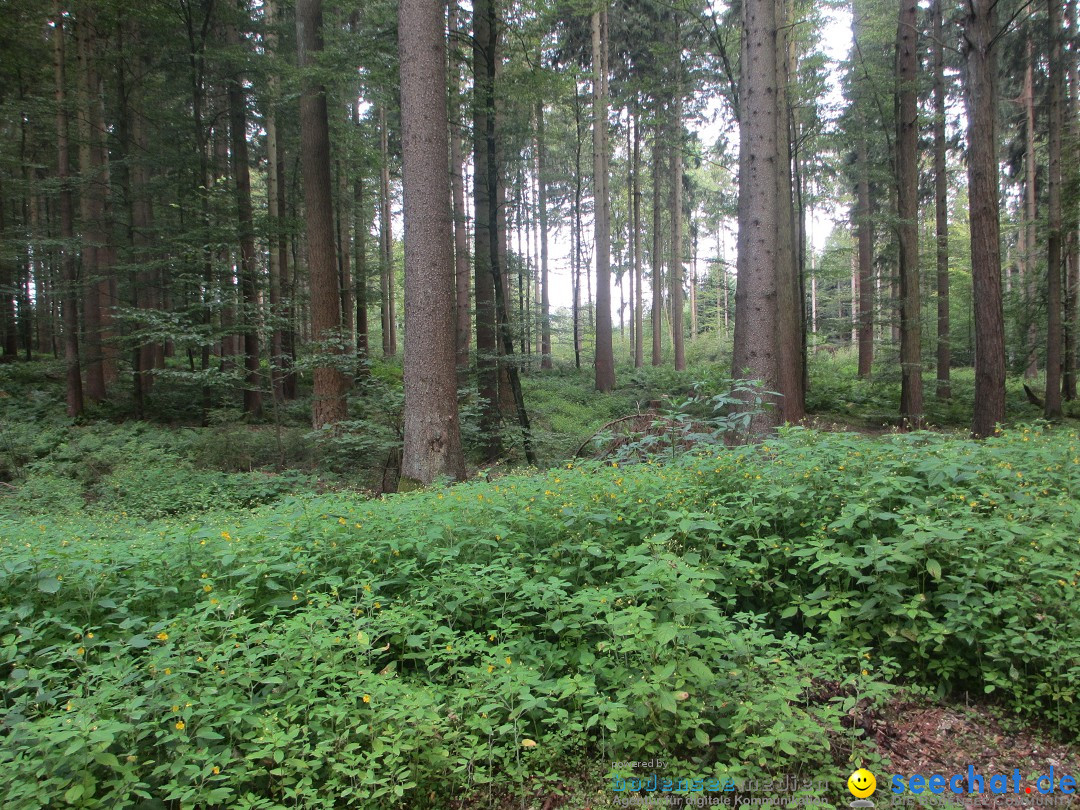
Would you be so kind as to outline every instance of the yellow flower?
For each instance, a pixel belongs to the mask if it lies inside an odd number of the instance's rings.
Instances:
[[[214,588],[209,584],[207,584],[203,586],[203,591],[207,593],[211,592]]]
[[[510,656],[507,656],[505,660],[508,666],[512,664],[512,660]]]
[[[167,675],[171,675],[171,668],[168,668],[168,667],[164,669],[164,674]]]
[[[365,704],[369,704],[371,701],[371,697],[369,694],[365,694],[362,699]]]
[[[295,593],[293,593],[291,598],[293,602],[294,601],[297,601],[299,598],[297,594]]]
[[[215,766],[212,769],[212,773],[215,775],[219,775],[221,770],[219,766]]]
[[[179,705],[173,705],[171,708],[172,712],[176,713],[180,711],[180,709]]]
[[[224,539],[229,540],[231,539],[230,534],[226,531],[222,531],[220,536]]]
[[[87,639],[92,639],[94,636],[95,635],[91,632],[88,632],[86,636]]]
[[[488,637],[489,641],[494,641],[495,639],[495,635],[490,633]]]
[[[81,656],[81,655],[85,654],[85,647],[81,647],[77,649],[77,654]]]
[[[166,641],[169,637],[167,632],[162,631],[157,634],[156,638],[161,641]]]
[[[532,748],[537,746],[537,742],[528,738],[524,738],[521,743],[522,747],[527,748]]]
[[[175,723],[175,728],[179,731],[185,730],[186,725],[183,720],[180,720]]]
[[[487,668],[487,672],[490,674],[494,671],[494,667],[493,665],[489,665]]]
[[[206,572],[202,572],[200,578],[204,579],[208,577],[208,573]]]
[[[864,676],[868,676],[869,674],[868,670],[864,669],[862,671],[862,675]]]

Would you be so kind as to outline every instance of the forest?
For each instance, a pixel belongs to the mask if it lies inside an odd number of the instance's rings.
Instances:
[[[1080,774],[1080,403],[1077,398],[1080,261],[1080,41],[1074,0],[321,0],[0,0],[0,803],[5,808],[386,808],[588,810],[631,804],[843,808],[855,798],[963,808],[998,806],[982,787],[922,796],[919,774],[1015,774],[1015,789],[1067,802]],[[868,795],[852,772],[877,775]]]

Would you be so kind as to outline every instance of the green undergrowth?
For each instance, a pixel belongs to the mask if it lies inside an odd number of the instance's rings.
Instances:
[[[246,512],[152,521],[76,514],[0,521],[0,792],[8,809],[55,807],[448,807],[457,801],[544,795],[569,773],[615,774],[614,761],[664,759],[668,775],[741,780],[779,773],[828,778],[841,804],[842,771],[878,756],[851,718],[901,683],[943,694],[974,691],[1069,735],[1080,731],[1080,605],[1078,599],[1080,436],[1069,430],[1024,426],[982,443],[925,433],[876,438],[793,429],[760,446],[685,454],[668,463],[562,465],[543,474],[517,475],[370,501],[346,494],[292,497]]]

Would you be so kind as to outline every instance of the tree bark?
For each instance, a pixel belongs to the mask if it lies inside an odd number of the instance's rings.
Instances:
[[[61,299],[64,340],[67,415],[72,418],[80,416],[84,407],[79,355],[78,310],[78,283],[76,262],[74,254],[73,200],[70,179],[70,164],[67,107],[65,95],[66,52],[63,9],[60,0],[53,0],[53,31],[57,150],[57,173],[60,189],[60,218],[61,258],[63,289]],[[0,238],[2,234],[2,211],[0,211]]]
[[[936,397],[940,400],[951,399],[950,371],[951,365],[951,351],[949,327],[949,275],[948,208],[947,200],[948,180],[946,165],[944,60],[942,0],[934,0],[932,12],[933,22],[932,50],[934,71],[933,86],[934,110],[933,136],[934,144],[937,311],[937,346]]]
[[[1080,202],[1074,200],[1068,208],[1068,220],[1063,226],[1065,231],[1064,246],[1066,273],[1062,391],[1063,398],[1070,401],[1077,399],[1077,343],[1080,315],[1077,308],[1080,289]],[[1070,52],[1067,64],[1068,103],[1065,110],[1066,119],[1071,122],[1069,127],[1063,134],[1063,138],[1067,138],[1063,145],[1064,154],[1076,155],[1080,148],[1080,104],[1077,97],[1080,92],[1080,76],[1078,72],[1078,61],[1075,52]],[[1065,9],[1067,36],[1071,42],[1076,40],[1076,0],[1068,0]],[[1075,179],[1078,168],[1074,161],[1071,170]],[[1063,175],[1069,170],[1063,168]]]
[[[473,69],[475,79],[473,112],[474,116],[474,283],[478,394],[481,400],[480,426],[482,437],[482,451],[485,461],[495,462],[501,454],[498,352],[496,329],[495,292],[491,266],[497,255],[497,248],[493,251],[491,208],[487,129],[489,118],[495,114],[492,105],[493,88],[488,88],[488,59],[495,60],[495,52],[487,53],[495,34],[491,30],[495,14],[492,0],[478,0],[474,8]]]
[[[1024,283],[1028,340],[1027,365],[1025,371],[1025,379],[1034,379],[1038,374],[1038,347],[1036,331],[1037,285],[1037,182],[1035,131],[1034,82],[1034,59],[1033,44],[1029,36],[1026,44],[1027,54],[1022,94],[1025,110],[1025,220],[1022,226],[1025,232],[1022,271]]]
[[[230,126],[230,148],[236,205],[240,255],[240,280],[242,307],[240,321],[242,330],[245,377],[243,400],[244,412],[251,417],[260,419],[262,412],[259,341],[258,336],[259,308],[257,255],[255,249],[255,234],[248,155],[246,103],[242,76],[235,73],[228,80],[228,102]],[[228,27],[228,43],[237,48],[240,44],[240,36],[234,24]]]
[[[378,113],[379,121],[381,166],[380,171],[380,293],[381,301],[380,310],[382,329],[382,347],[384,358],[396,355],[396,331],[393,301],[393,245],[389,167],[389,153],[386,112],[385,106],[380,105]]]
[[[615,386],[610,289],[610,228],[608,182],[606,39],[607,13],[606,9],[592,13],[592,55],[594,70],[593,82],[594,208],[595,254],[597,283],[596,290],[596,317],[594,362],[596,391],[610,392]]]
[[[633,246],[633,281],[634,365],[636,369],[643,366],[643,314],[641,220],[640,206],[641,200],[640,173],[641,169],[640,152],[641,141],[638,97],[635,93],[633,113],[632,182],[632,212],[631,239]]]
[[[312,409],[314,429],[343,420],[347,415],[346,395],[349,381],[335,363],[335,356],[342,354],[340,298],[335,252],[326,90],[315,80],[308,78],[303,83],[300,101],[301,155],[310,287],[312,337],[327,358],[316,367],[313,374],[314,398]],[[298,0],[296,17],[297,25],[298,61],[301,69],[311,69],[322,46],[322,0]]]
[[[662,266],[661,247],[662,243],[661,224],[661,181],[662,171],[660,158],[662,137],[660,119],[661,102],[657,99],[656,121],[652,149],[652,238],[651,271],[652,300],[651,305],[652,349],[651,366],[659,366],[662,362],[662,312],[663,308],[662,285]]]
[[[544,121],[544,104],[540,101],[536,106],[537,189],[540,248],[541,317],[541,369],[552,369],[551,344],[549,265],[547,194],[547,171],[546,140]]]
[[[900,413],[904,425],[915,430],[921,427],[923,418],[923,389],[921,347],[921,315],[918,236],[918,102],[917,98],[918,42],[918,0],[903,0],[899,11],[896,47],[897,69],[896,87],[897,105],[897,154],[896,158],[900,301],[901,323],[901,390]]]
[[[460,386],[464,387],[467,382],[471,341],[470,286],[470,258],[468,254],[468,236],[464,189],[464,176],[463,137],[461,120],[460,77],[460,63],[454,39],[465,34],[458,28],[458,0],[448,0],[448,28],[451,39],[449,51],[449,140],[453,213],[454,256],[455,260],[456,360]]]
[[[680,371],[686,368],[684,331],[684,311],[683,216],[682,186],[683,170],[682,137],[682,87],[681,77],[676,80],[676,88],[673,100],[672,122],[671,161],[672,165],[671,178],[670,201],[672,230],[670,271],[669,275],[674,363],[675,369]],[[681,72],[681,58],[675,69]]]
[[[1061,37],[1060,0],[1047,0],[1047,19],[1050,41],[1048,97],[1049,119],[1048,130],[1048,223],[1047,260],[1047,303],[1048,307],[1046,361],[1046,381],[1044,401],[1044,416],[1048,419],[1060,419],[1062,415],[1061,380],[1062,348],[1062,253],[1063,231],[1061,190],[1062,180],[1062,166],[1063,94],[1064,76]]]
[[[971,253],[975,315],[975,400],[972,433],[975,438],[990,436],[1005,417],[1005,359],[1000,257],[999,180],[996,126],[996,86],[997,58],[993,46],[997,30],[994,0],[970,0],[964,26],[967,77],[965,92],[968,122],[968,161]]]
[[[427,485],[442,476],[461,481],[466,475],[458,419],[455,326],[456,275],[452,246],[453,218],[448,157],[446,46],[441,5],[421,0],[400,0],[399,19],[405,261],[404,443],[402,461],[402,476]]]

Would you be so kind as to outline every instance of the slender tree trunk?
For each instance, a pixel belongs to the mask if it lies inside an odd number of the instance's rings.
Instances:
[[[1047,329],[1046,382],[1044,404],[1044,416],[1048,419],[1060,419],[1062,415],[1061,382],[1062,348],[1062,257],[1063,228],[1061,192],[1062,176],[1061,160],[1062,156],[1063,104],[1064,77],[1061,35],[1060,0],[1047,0],[1047,18],[1050,41],[1048,99],[1049,117],[1048,150],[1048,195],[1047,292],[1048,308]]]
[[[933,132],[934,146],[936,253],[937,271],[937,380],[936,395],[939,400],[951,399],[950,373],[951,363],[951,351],[949,327],[949,278],[948,205],[947,201],[948,179],[946,166],[944,65],[942,0],[934,0],[932,12],[933,16],[933,33],[931,46],[933,55],[934,76],[933,80],[934,114]]]
[[[348,180],[348,173],[340,161],[337,164],[337,200],[336,211],[338,246],[339,287],[341,296],[342,328],[346,351],[353,353],[355,344],[354,327],[354,302],[353,295],[354,287],[352,269],[352,217],[349,210],[352,196]]]
[[[502,353],[522,435],[523,450],[528,464],[535,465],[536,459],[532,450],[530,421],[525,406],[517,367],[514,361],[514,348],[505,292],[504,267],[498,227],[500,195],[499,191],[500,171],[497,158],[496,103],[495,81],[498,70],[498,18],[494,0],[478,0],[476,7],[476,40],[483,53],[484,76],[477,84],[481,93],[481,106],[488,112],[483,132],[478,131],[477,136],[486,139],[488,221],[497,227],[488,229],[491,274],[494,289],[495,307],[495,321],[498,327]],[[481,15],[486,23],[482,28],[479,22]]]
[[[475,78],[473,111],[474,117],[474,282],[478,393],[481,400],[481,429],[484,459],[489,462],[497,460],[501,453],[499,394],[495,300],[495,292],[491,264],[496,259],[497,249],[493,252],[491,231],[495,224],[491,217],[488,147],[487,131],[489,118],[494,115],[492,102],[493,90],[488,88],[488,59],[495,60],[494,50],[489,55],[488,49],[495,35],[491,30],[495,15],[492,0],[478,0],[474,8],[473,69]]]
[[[873,231],[869,175],[869,159],[866,141],[859,140],[857,155],[859,176],[857,189],[858,279],[857,319],[858,345],[858,374],[860,378],[868,379],[872,372],[874,340]]]
[[[469,369],[469,356],[471,341],[470,285],[470,258],[468,254],[468,236],[464,189],[464,176],[463,137],[461,120],[460,77],[460,62],[455,39],[464,33],[458,27],[458,0],[448,0],[448,29],[450,33],[448,92],[449,96],[449,140],[453,213],[454,255],[455,259],[456,361],[460,386],[465,387]]]
[[[389,154],[386,111],[384,106],[380,106],[378,111],[380,139],[381,169],[380,174],[380,292],[381,302],[380,309],[382,329],[382,348],[384,357],[390,357],[396,354],[394,314],[392,305],[393,297],[392,289],[394,272],[393,263],[393,245],[389,167]]]
[[[967,78],[965,89],[968,123],[968,164],[970,207],[970,230],[975,320],[975,401],[972,434],[978,438],[990,436],[1005,417],[1005,353],[1001,284],[999,194],[996,124],[996,86],[997,60],[993,45],[998,30],[993,0],[971,0],[964,23]]]
[[[594,364],[596,390],[609,393],[615,386],[610,290],[610,229],[608,183],[606,40],[607,8],[592,14],[592,56],[594,69],[593,86],[594,204],[595,256],[597,280],[595,348]]]
[[[61,296],[65,354],[67,416],[74,418],[80,416],[84,407],[79,355],[78,316],[78,280],[74,249],[73,205],[71,184],[66,92],[66,55],[63,10],[60,0],[53,0],[53,35],[57,146],[57,172],[60,188],[60,226],[63,291]],[[3,237],[3,207],[0,203],[0,238]],[[5,358],[9,357],[5,349]]]
[[[362,376],[367,370],[366,365],[370,355],[367,304],[367,239],[370,223],[370,219],[365,210],[364,185],[362,173],[357,170],[353,182],[353,209],[355,240],[354,248],[356,325],[357,341],[356,346],[359,372]],[[359,126],[359,101],[354,107],[354,125]]]
[[[244,412],[255,419],[261,417],[262,407],[258,329],[259,315],[258,272],[248,156],[246,102],[242,76],[235,74],[228,80],[228,99],[232,169],[237,215],[240,255],[241,321],[245,373]],[[228,42],[236,48],[240,45],[239,33],[233,24],[228,29]]]
[[[641,167],[640,152],[641,140],[638,97],[635,93],[633,113],[632,182],[632,227],[631,239],[633,246],[633,277],[634,365],[636,369],[643,366],[643,307],[642,274],[641,218],[640,207],[641,199],[640,176]]]
[[[310,284],[312,337],[322,352],[332,357],[342,353],[340,337],[341,319],[338,276],[334,252],[333,217],[328,121],[325,88],[309,78],[304,84],[300,99],[301,155]],[[346,418],[348,380],[332,361],[322,361],[314,370],[313,427],[318,429]],[[311,67],[323,47],[322,34],[322,0],[298,0],[296,17],[297,23],[298,63],[302,69]]]
[[[538,193],[540,252],[541,316],[541,369],[552,369],[550,314],[549,260],[548,235],[546,141],[543,102],[538,102],[536,106],[537,189]]]
[[[459,481],[465,478],[457,405],[455,318],[456,283],[452,241],[453,220],[448,155],[446,56],[442,6],[423,0],[401,0],[399,7],[399,47],[400,51],[405,268],[405,307],[406,333],[404,367],[405,401],[402,476],[427,485],[443,475]]]
[[[580,108],[580,93],[575,83],[574,95],[575,131],[575,169],[572,235],[573,246],[572,273],[573,299],[572,304],[575,368],[580,369],[581,365],[582,341],[581,306],[580,296],[581,290],[581,270],[583,262],[581,246],[582,240],[582,178],[581,157],[583,136],[582,132]]]
[[[782,395],[779,405],[781,421],[795,423],[805,416],[805,394],[802,362],[803,354],[804,311],[798,255],[796,247],[797,220],[794,205],[792,127],[790,112],[793,103],[788,90],[788,65],[790,50],[787,44],[791,13],[787,0],[775,0],[776,37],[775,70],[777,92],[776,139],[780,159],[776,166],[774,181],[777,187],[776,250],[776,328],[778,378],[776,391]]]
[[[896,85],[897,107],[897,151],[896,162],[898,211],[899,269],[901,320],[901,391],[900,414],[906,426],[916,429],[921,428],[923,416],[923,381],[922,376],[918,228],[918,113],[917,86],[918,52],[918,0],[903,0],[899,10],[896,47],[898,72]]]
[[[685,370],[684,309],[683,214],[682,188],[683,168],[682,139],[682,98],[681,79],[677,79],[673,103],[672,122],[671,161],[672,165],[671,206],[672,238],[669,280],[671,308],[671,323],[673,342],[674,366],[676,370]],[[681,63],[675,69],[681,72]]]
[[[652,155],[653,176],[652,181],[652,243],[651,266],[652,299],[651,308],[652,334],[652,349],[651,364],[658,367],[662,362],[662,314],[663,308],[662,285],[662,268],[661,247],[662,243],[661,224],[661,184],[662,168],[660,159],[662,134],[660,120],[661,101],[657,100],[657,121],[655,128]]]
[[[278,133],[276,107],[280,94],[279,88],[280,80],[275,71],[271,71],[269,78],[269,96],[263,120],[266,131],[267,169],[267,199],[268,225],[267,238],[269,273],[269,312],[271,323],[270,369],[272,393],[276,402],[284,401],[284,337],[282,307],[283,268],[287,262],[287,254],[284,249],[283,212],[279,196],[284,190],[283,166],[278,161]],[[264,4],[267,50],[276,55],[278,47],[278,36],[274,25],[276,0],[268,0]]]
[[[1025,202],[1026,219],[1023,227],[1026,232],[1023,262],[1026,311],[1025,317],[1028,325],[1028,356],[1025,379],[1034,379],[1038,374],[1038,347],[1036,330],[1037,288],[1037,183],[1035,132],[1035,115],[1033,74],[1034,56],[1032,40],[1028,38],[1026,46],[1027,54],[1022,94],[1025,108]]]

